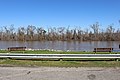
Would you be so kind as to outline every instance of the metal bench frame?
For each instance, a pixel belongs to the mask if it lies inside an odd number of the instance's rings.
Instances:
[[[25,51],[26,47],[8,47],[8,51]]]
[[[94,48],[94,52],[112,52],[113,48]]]

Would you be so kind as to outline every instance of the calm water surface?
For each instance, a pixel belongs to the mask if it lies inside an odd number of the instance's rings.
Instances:
[[[31,41],[33,42],[29,41],[25,42],[13,41],[0,41],[0,49],[7,49],[9,47],[25,46],[28,48],[37,49],[52,49],[59,50],[63,50],[67,51],[65,50],[81,51],[93,51],[94,48],[99,47],[112,47],[116,49],[120,48],[119,47],[120,41],[97,41],[87,42],[89,41],[85,42],[73,41],[69,42],[65,41],[40,41],[42,42],[36,41]]]

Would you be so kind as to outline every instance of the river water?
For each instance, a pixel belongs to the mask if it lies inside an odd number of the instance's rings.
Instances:
[[[91,41],[87,42],[89,41],[85,42],[73,41],[67,42],[69,41],[28,41],[24,42],[16,41],[0,41],[0,49],[7,49],[9,47],[15,47],[24,46],[28,48],[37,49],[51,49],[58,50],[62,50],[67,51],[65,50],[78,51],[93,51],[94,48],[100,47],[104,48],[107,47],[111,47],[115,49],[118,49],[119,47],[120,41],[95,41],[89,42]]]

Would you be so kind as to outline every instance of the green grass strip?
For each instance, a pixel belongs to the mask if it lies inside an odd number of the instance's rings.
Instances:
[[[64,51],[56,51],[42,50],[33,50],[19,51],[13,51],[9,52],[8,50],[0,50],[0,53],[22,53],[35,54],[120,54],[120,52],[110,52],[112,53],[108,52],[95,52],[97,53],[93,52],[87,52],[73,51],[68,51],[70,52]]]
[[[5,59],[1,59],[0,62],[0,66],[11,66],[15,67],[13,66],[22,67],[43,67],[41,66],[46,67],[120,67],[120,61],[46,61],[32,60],[17,60]]]

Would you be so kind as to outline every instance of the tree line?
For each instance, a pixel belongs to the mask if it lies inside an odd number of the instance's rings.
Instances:
[[[14,26],[15,25],[8,26],[10,27],[6,26],[1,27],[0,32],[0,40],[3,41],[10,41],[8,40],[15,41],[57,41],[55,40],[60,41],[72,41],[70,40],[75,41],[120,41],[120,29],[115,29],[113,25],[108,25],[106,29],[100,29],[101,26],[100,26],[98,22],[97,22],[94,24],[90,25],[90,28],[88,29],[83,30],[79,27],[75,27],[74,29],[70,29],[69,25],[68,27],[58,27],[60,28],[55,27],[51,27],[47,29],[45,29],[42,27],[38,27],[31,25],[26,26],[28,27],[18,27],[16,30]]]

